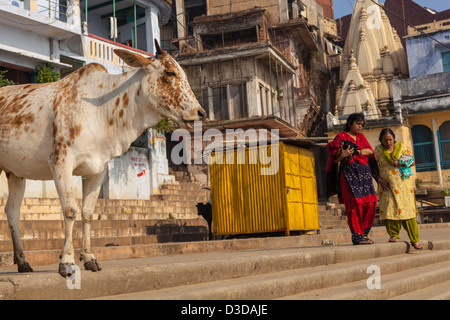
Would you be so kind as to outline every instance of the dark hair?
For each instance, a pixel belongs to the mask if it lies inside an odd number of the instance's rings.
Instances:
[[[363,121],[363,127],[365,124],[365,118],[363,113],[353,113],[348,116],[346,124],[344,130],[346,132],[350,132],[352,126],[354,122],[359,121]]]
[[[393,136],[395,142],[395,135],[393,131],[389,128],[384,128],[386,129],[382,129],[379,136],[379,141],[382,142],[382,138],[386,135],[389,134]]]

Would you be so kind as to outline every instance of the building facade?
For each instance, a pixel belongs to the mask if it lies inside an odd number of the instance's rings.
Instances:
[[[174,0],[175,36],[173,43],[178,49],[177,60],[185,69],[192,87],[204,109],[209,113],[208,122],[203,124],[204,129],[216,128],[225,133],[227,129],[255,129],[278,130],[279,137],[301,137],[320,136],[323,131],[322,124],[326,114],[334,104],[334,88],[331,73],[332,65],[330,55],[336,54],[331,41],[336,35],[335,21],[324,16],[324,8],[314,0],[222,0],[218,1],[206,0]],[[188,166],[188,171],[203,183],[208,184],[206,166]]]
[[[304,136],[313,135],[324,116],[323,111],[330,102],[329,82],[326,47],[324,38],[325,26],[322,7],[314,1],[280,1],[276,0],[254,1],[207,1],[175,0],[174,5],[174,16],[178,17],[175,43],[179,50],[178,61],[186,70],[192,86],[196,91],[200,102],[208,112],[210,121],[238,121],[248,118],[274,116],[280,119],[293,129],[293,135],[299,134]]]
[[[411,128],[414,152],[416,160],[417,177],[426,185],[433,186],[450,186],[450,71],[449,67],[450,59],[450,19],[423,25],[417,27],[422,33],[410,27],[406,41],[411,78],[395,81],[393,87],[394,101],[398,108],[407,114],[408,124]]]

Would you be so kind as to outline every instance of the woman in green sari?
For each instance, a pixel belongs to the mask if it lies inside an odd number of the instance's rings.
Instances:
[[[379,201],[380,219],[385,220],[385,226],[390,237],[389,242],[396,242],[399,238],[399,234],[402,224],[408,234],[412,246],[418,250],[423,249],[419,243],[419,232],[416,217],[418,213],[416,203],[413,185],[410,177],[412,174],[410,167],[414,165],[412,153],[403,143],[395,141],[395,135],[391,129],[383,129],[380,134],[379,139],[381,144],[376,147],[374,151],[380,173],[379,184],[381,188],[378,192]]]

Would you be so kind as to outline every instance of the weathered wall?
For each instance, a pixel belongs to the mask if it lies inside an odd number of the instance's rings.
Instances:
[[[152,174],[149,163],[150,157],[148,149],[142,148],[131,147],[127,153],[108,162],[107,169],[108,170],[103,184],[103,198],[112,199],[148,199],[152,193]]]
[[[288,15],[287,0],[207,0],[208,15],[214,15],[240,11],[250,9],[256,6],[260,7],[266,10],[269,14],[271,18],[272,22],[279,22],[288,20],[289,16]]]
[[[424,114],[416,115],[410,115],[408,118],[408,123],[411,127],[415,125],[424,125],[430,128],[430,130],[434,130],[433,129],[432,119],[435,119],[437,128],[439,131],[439,127],[445,122],[450,120],[450,109],[445,111],[439,112],[433,112]]]
[[[190,80],[191,85],[195,91],[215,87],[222,87],[230,84],[234,85],[244,83],[246,84],[247,91],[248,113],[248,117],[258,116],[262,116],[263,114],[261,103],[267,100],[269,104],[267,107],[268,113],[263,115],[270,115],[273,114],[282,118],[293,125],[295,125],[292,97],[292,77],[286,74],[282,75],[278,66],[278,76],[273,60],[271,67],[257,59],[243,57],[230,60],[213,63],[204,64],[200,66],[186,66],[185,68]],[[214,117],[213,112],[210,107],[209,119],[213,121]],[[267,95],[266,99],[261,99],[261,87],[263,94]],[[277,91],[277,87],[282,89],[283,94],[280,96],[280,90]],[[232,118],[233,112],[230,107],[229,113]],[[211,98],[209,105],[212,106]]]
[[[132,147],[123,155],[109,161],[107,167],[108,170],[102,186],[103,190],[101,197],[109,199],[149,199],[151,195],[159,193],[159,188],[164,184],[174,183],[175,179],[168,173],[168,162],[166,154],[166,140],[165,136],[158,134],[155,129],[151,129],[146,135],[141,136],[142,140],[140,142],[143,147]]]
[[[438,44],[430,38],[424,35],[413,36],[405,38],[406,42],[410,76],[414,77],[439,73],[443,72],[442,56],[441,55],[443,51],[448,51],[448,49]],[[429,34],[430,36],[443,43],[448,43],[448,38],[450,35],[450,29]]]
[[[420,114],[448,110],[450,109],[450,94],[449,90],[450,86],[450,72],[445,72],[405,79],[392,81],[392,85],[394,101],[395,104],[401,104],[401,108],[408,108],[408,115],[415,114]]]

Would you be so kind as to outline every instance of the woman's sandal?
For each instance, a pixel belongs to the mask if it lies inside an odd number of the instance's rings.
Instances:
[[[357,244],[373,244],[374,242],[373,240],[367,237],[366,237]]]
[[[412,247],[413,247],[417,250],[421,250],[424,248],[417,242],[415,243],[411,243]]]
[[[389,240],[389,242],[397,242],[397,238],[395,237],[390,237]]]
[[[371,238],[367,237],[366,237],[363,239],[367,241],[371,244],[375,243],[374,242]]]

